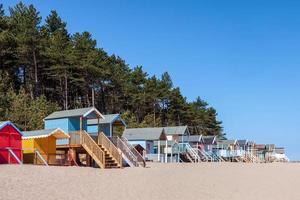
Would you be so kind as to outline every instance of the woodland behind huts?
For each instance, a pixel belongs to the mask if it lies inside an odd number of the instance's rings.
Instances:
[[[178,125],[188,125],[199,134],[224,136],[221,123],[217,118],[216,110],[199,97],[190,103],[185,96],[181,93],[180,88],[173,85],[172,80],[168,72],[163,73],[161,77],[151,76],[140,66],[129,66],[125,60],[116,55],[110,55],[102,48],[98,44],[89,32],[82,32],[70,33],[67,29],[67,23],[63,21],[57,12],[53,10],[44,20],[33,5],[26,5],[21,2],[12,7],[6,8],[0,4],[0,120],[12,120],[21,130],[31,130],[43,128],[43,118],[52,111],[92,106],[94,101],[94,106],[104,114],[113,113],[121,113],[129,127],[167,126]]]

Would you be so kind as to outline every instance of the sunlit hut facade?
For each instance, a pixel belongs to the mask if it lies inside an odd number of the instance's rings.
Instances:
[[[161,153],[162,151],[165,155],[165,159],[164,157],[165,162],[178,162],[179,160],[179,154],[181,153],[182,147],[181,149],[179,143],[182,143],[185,137],[191,134],[189,132],[188,126],[170,126],[166,127],[163,127],[164,130],[167,138],[167,147],[166,144],[164,141],[158,141],[154,142],[154,146],[156,150],[160,144],[161,148]]]
[[[55,165],[56,163],[56,144],[57,140],[64,139],[69,139],[70,136],[61,129],[59,128],[55,128],[57,129],[48,129],[31,131],[27,131],[23,132],[22,143],[23,149],[24,163],[38,164],[42,164],[41,158],[40,158],[36,155],[38,154],[43,157],[46,162],[51,165]]]
[[[122,119],[120,114],[109,114],[107,115],[103,115],[104,118],[96,119],[88,119],[87,122],[87,132],[91,135],[97,135],[99,131],[104,133],[107,137],[120,136],[121,136],[126,126],[126,124],[124,120]]]
[[[218,143],[219,155],[226,159],[232,159],[236,157],[236,151],[240,148],[237,140],[236,139],[234,140],[220,140],[216,143]]]
[[[145,150],[145,155],[146,159],[160,162],[164,160],[163,146],[161,146],[161,143],[164,143],[166,147],[167,145],[167,138],[165,133],[164,128],[132,128],[128,129],[125,129],[122,136],[128,140],[130,144],[134,145],[138,144],[142,146]],[[154,148],[154,144],[157,140],[158,144],[158,149]]]
[[[79,144],[79,135],[76,133],[79,131],[88,131],[87,122],[90,119],[96,119],[98,123],[100,120],[104,118],[103,116],[96,108],[92,107],[87,107],[89,108],[83,108],[70,110],[58,111],[51,114],[45,118],[44,119],[45,125],[45,129],[48,129],[59,128],[70,135],[70,141],[68,140],[61,140],[56,144],[59,145],[64,146],[69,145],[69,141],[72,144]]]

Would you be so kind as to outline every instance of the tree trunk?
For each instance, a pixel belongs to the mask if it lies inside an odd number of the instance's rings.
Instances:
[[[34,68],[34,83],[35,81],[34,88],[34,95],[35,97],[39,94],[37,94],[38,86],[38,70],[36,58],[36,54],[34,50],[33,52],[33,56]]]
[[[65,72],[64,76],[65,82],[65,110],[68,110],[68,79],[66,71]]]

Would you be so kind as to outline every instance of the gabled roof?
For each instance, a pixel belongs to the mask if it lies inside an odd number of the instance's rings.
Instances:
[[[31,131],[24,131],[23,134],[22,139],[28,139],[45,138],[51,136],[53,136],[57,139],[66,139],[70,137],[70,136],[61,129],[60,128],[57,128],[53,129],[46,129]]]
[[[220,145],[226,146],[235,145],[239,145],[237,140],[219,140],[218,143]]]
[[[116,121],[118,120],[125,126],[127,126],[124,120],[122,119],[120,114],[109,114],[107,115],[103,115],[104,119],[103,118],[99,120],[99,123],[102,124],[112,124]],[[96,125],[98,124],[98,120],[96,119],[90,119],[87,121],[87,125]]]
[[[180,137],[180,141],[186,142],[190,142],[203,143],[203,140],[202,135],[188,135],[190,136],[185,135],[184,137],[183,135],[181,139]]]
[[[248,144],[248,140],[238,140],[238,144],[241,146],[247,146]]]
[[[6,125],[10,125],[11,126],[16,130],[17,130],[20,135],[22,135],[22,132],[10,121],[0,121],[0,130],[6,126]]]
[[[209,145],[216,144],[217,140],[217,137],[215,136],[202,136],[203,140],[203,143],[207,145]]]
[[[187,135],[189,133],[188,128],[187,126],[175,126],[171,127],[163,127],[165,131],[166,135]]]
[[[280,154],[285,154],[285,150],[284,147],[276,147],[275,149],[275,153]]]
[[[81,117],[86,117],[93,112],[95,112],[100,118],[104,118],[102,114],[94,107],[87,107],[89,108],[84,108],[68,110],[58,111],[54,112],[45,118],[43,119],[45,120],[56,119],[63,118],[74,117],[78,117],[83,116]]]
[[[131,128],[129,129],[125,129],[122,136],[123,137],[130,141],[137,140],[151,140],[149,141],[156,140],[166,140],[166,137],[165,132],[163,128]]]

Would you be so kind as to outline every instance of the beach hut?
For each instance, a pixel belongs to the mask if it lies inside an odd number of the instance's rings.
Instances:
[[[202,136],[202,137],[204,148],[205,151],[209,151],[210,152],[214,150],[218,143],[217,142],[217,137],[215,136]]]
[[[27,131],[23,132],[22,141],[23,148],[24,152],[23,151],[24,159],[24,163],[39,164],[43,164],[58,165],[62,164],[63,161],[61,157],[66,155],[57,155],[56,150],[56,141],[62,139],[68,139],[70,136],[60,128],[55,128],[57,129],[48,129],[31,131]],[[60,158],[59,162],[58,158]],[[66,156],[65,159],[66,161]]]
[[[170,141],[178,142],[182,142],[182,136],[189,135],[190,135],[189,133],[188,126],[171,126],[167,127],[163,127],[165,131],[166,137],[167,135],[167,140]]]
[[[234,161],[232,160],[237,160],[235,159],[241,155],[238,155],[238,151],[240,147],[239,148],[238,140],[234,139],[236,140],[220,140],[218,141],[219,155],[224,158],[228,160],[228,159]]]
[[[160,145],[165,155],[165,161],[172,162],[178,162],[179,158],[179,155],[183,148],[179,148],[183,146],[178,144],[183,142],[183,137],[188,135],[190,134],[189,131],[188,126],[169,126],[167,127],[161,127],[164,129],[167,139],[167,147],[164,142],[155,141],[154,144],[155,149],[158,149],[158,145]]]
[[[95,107],[90,107],[88,108],[84,108],[60,111],[55,112],[44,118],[45,125],[45,129],[54,129],[59,128],[69,135],[71,137],[69,139],[65,139],[57,140],[56,147],[57,151],[61,152],[65,152],[70,158],[75,165],[95,166],[102,168],[122,168],[122,154],[118,148],[109,140],[106,135],[98,130],[98,134],[96,138],[88,134],[88,128],[87,121],[91,119],[96,119],[99,128],[100,120],[105,118]]]
[[[257,144],[256,147],[256,158],[257,156],[259,160],[264,162],[265,160],[266,145],[264,144]]]
[[[273,162],[275,158],[274,159],[275,149],[275,144],[266,144],[265,153],[265,158],[266,162]]]
[[[189,143],[191,147],[192,146],[193,148],[197,148],[203,150],[204,150],[204,145],[203,136],[201,135],[186,135],[182,137],[183,144],[184,143]]]
[[[22,134],[20,131],[12,122],[8,121],[3,121],[5,122],[0,122],[0,164],[17,164],[17,163],[21,164],[22,162],[22,144],[21,140]]]
[[[120,136],[124,130],[124,129],[126,126],[126,124],[124,120],[122,119],[120,114],[110,114],[108,115],[103,115],[104,118],[99,119],[99,123],[98,124],[98,119],[88,119],[87,122],[87,132],[92,135],[97,135],[99,131],[104,133],[107,137]]]
[[[142,146],[145,150],[146,156],[147,159],[161,162],[160,161],[164,160],[164,156],[163,151],[161,144],[161,143],[165,143],[165,146],[168,146],[167,142],[167,138],[165,133],[164,128],[132,128],[128,129],[125,129],[123,133],[122,137],[126,138],[130,144],[134,145],[138,144]],[[157,141],[158,143],[158,147],[154,149],[154,142]]]
[[[90,108],[85,108],[75,109],[71,110],[57,111],[44,118],[45,125],[44,129],[54,129],[59,128],[65,132],[65,133],[71,134],[70,142],[70,143],[75,144],[79,143],[79,135],[76,134],[77,131],[81,131],[82,130],[87,131],[87,121],[90,119],[96,119],[100,124],[100,119],[104,119],[104,116],[94,107],[88,107]],[[65,145],[69,143],[69,140],[59,140],[58,145]]]
[[[286,156],[284,147],[275,147],[275,152],[274,157],[276,162],[289,162],[289,158]]]

